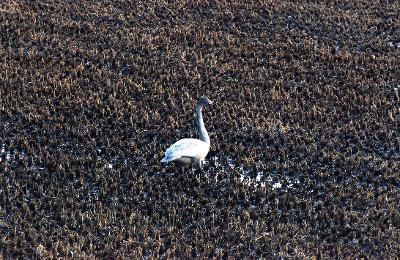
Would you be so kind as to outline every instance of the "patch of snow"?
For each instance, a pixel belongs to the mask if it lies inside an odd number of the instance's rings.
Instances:
[[[215,166],[218,168],[220,164],[219,164],[218,160],[220,159],[216,156],[215,155],[214,160]]]
[[[227,160],[228,165],[230,168],[234,168],[234,160],[228,157]]]
[[[272,187],[274,189],[280,189],[282,186],[283,185],[279,182],[275,183],[274,183]]]
[[[262,173],[261,171],[257,173],[256,180],[258,182],[260,182],[263,176],[263,171]]]

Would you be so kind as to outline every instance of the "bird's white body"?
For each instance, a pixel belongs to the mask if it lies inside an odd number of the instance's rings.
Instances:
[[[189,138],[185,138],[176,142],[170,147],[166,150],[165,155],[161,162],[165,162],[178,161],[186,164],[195,163],[202,164],[210,149],[210,144],[202,141],[198,139]]]

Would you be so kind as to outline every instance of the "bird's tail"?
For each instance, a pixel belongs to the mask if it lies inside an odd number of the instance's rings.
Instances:
[[[165,157],[161,160],[162,163],[166,163],[170,161]]]

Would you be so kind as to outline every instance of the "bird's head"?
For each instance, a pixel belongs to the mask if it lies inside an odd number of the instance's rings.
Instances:
[[[197,104],[197,106],[206,106],[211,105],[214,103],[211,100],[204,96],[201,96],[198,101]]]

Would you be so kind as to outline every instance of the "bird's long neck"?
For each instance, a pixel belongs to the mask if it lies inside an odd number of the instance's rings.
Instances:
[[[200,135],[200,140],[210,144],[210,141],[208,133],[205,127],[202,115],[202,107],[201,105],[197,105],[196,108],[196,122],[198,131]]]

